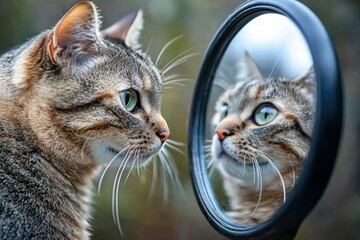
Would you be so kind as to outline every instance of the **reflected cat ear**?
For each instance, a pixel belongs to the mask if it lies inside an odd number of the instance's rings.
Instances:
[[[263,76],[262,75],[259,69],[254,61],[250,55],[247,51],[244,51],[243,57],[241,59],[238,65],[238,71],[237,78],[240,80],[259,79]]]
[[[313,67],[314,66],[311,66],[308,71],[307,71],[303,74],[302,75],[295,78],[290,82],[292,82],[298,85],[301,90],[313,94],[315,94],[316,90],[316,84],[315,73]]]
[[[97,52],[97,44],[100,39],[100,34],[99,29],[100,23],[96,8],[94,4],[87,1],[83,1],[76,4],[62,17],[53,30],[51,38],[48,45],[48,51],[51,61],[58,64],[62,62],[63,58],[70,57],[77,63],[82,63]]]
[[[103,35],[107,38],[126,45],[126,46],[138,49],[142,46],[139,43],[140,32],[141,32],[143,25],[143,12],[140,8],[139,10],[131,13],[127,15],[111,26],[106,29],[102,31]]]

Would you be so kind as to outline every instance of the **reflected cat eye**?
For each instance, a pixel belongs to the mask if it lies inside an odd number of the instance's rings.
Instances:
[[[271,122],[275,119],[278,114],[278,110],[271,104],[270,103],[266,103],[259,106],[256,110],[254,114],[254,123],[260,126],[265,125]]]
[[[125,109],[130,112],[134,110],[137,105],[138,101],[137,94],[135,90],[133,89],[129,89],[119,93],[120,97],[120,100]]]
[[[287,240],[294,239],[299,226],[321,197],[330,178],[333,167],[340,138],[342,119],[342,92],[341,75],[335,50],[326,30],[315,14],[299,1],[289,0],[252,0],[245,2],[235,10],[219,28],[204,55],[193,97],[188,136],[191,175],[196,198],[205,217],[218,232],[231,239],[282,239]],[[249,120],[259,128],[245,130],[223,143],[214,138],[209,126],[228,114],[226,107],[217,105],[226,92],[234,97],[228,102],[232,107],[232,100],[238,109],[243,109]],[[295,110],[300,121],[306,126],[310,137],[301,136],[285,123],[274,124],[268,128],[262,127],[274,123],[280,113]],[[301,98],[307,99],[308,90],[307,86],[300,86],[295,83],[311,66],[313,74],[308,80],[313,80],[316,95],[303,102],[297,101]],[[222,154],[223,147],[231,150],[240,159],[253,159],[254,166],[245,167]],[[281,110],[269,102],[259,104],[248,113],[246,107],[254,104],[265,97],[272,97],[282,105]],[[228,85],[219,90],[218,85],[224,86],[224,77]],[[240,131],[247,124],[238,126]],[[235,174],[231,178],[227,171]],[[249,91],[261,85],[256,91]],[[287,118],[293,119],[290,113]],[[227,123],[235,124],[235,120]]]
[[[220,121],[224,119],[228,114],[228,106],[229,105],[225,104],[221,107],[220,112]]]

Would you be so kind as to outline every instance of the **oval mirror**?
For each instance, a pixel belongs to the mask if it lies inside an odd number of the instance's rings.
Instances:
[[[200,207],[212,226],[225,235],[232,238],[266,239],[270,237],[293,238],[299,225],[316,203],[323,192],[330,176],[336,155],[341,129],[342,103],[340,73],[334,48],[322,24],[310,10],[299,2],[291,0],[271,1],[255,1],[247,2],[239,7],[225,22],[216,34],[204,57],[193,99],[189,133],[190,167],[195,191]]]

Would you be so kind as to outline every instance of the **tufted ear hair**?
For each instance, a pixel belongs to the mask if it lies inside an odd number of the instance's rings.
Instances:
[[[98,47],[101,42],[101,36],[99,30],[100,26],[100,22],[96,8],[92,2],[87,1],[83,1],[76,4],[64,15],[51,32],[50,39],[47,50],[50,58],[53,63],[60,64],[71,58],[75,64],[82,64],[98,52]]]
[[[250,79],[259,79],[263,76],[262,75],[258,67],[250,55],[247,51],[244,51],[243,55],[241,59],[238,64],[238,70],[237,79],[245,80]]]
[[[309,93],[315,95],[316,93],[316,84],[315,73],[313,67],[314,66],[311,66],[308,71],[301,75],[291,80],[291,82],[297,85],[301,91]]]
[[[133,48],[138,49],[142,46],[139,43],[139,39],[140,35],[143,25],[143,13],[141,9],[137,10],[139,11],[135,11],[127,15],[111,26],[101,32],[105,37],[109,39]]]

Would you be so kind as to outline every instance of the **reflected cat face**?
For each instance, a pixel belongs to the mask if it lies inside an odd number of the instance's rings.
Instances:
[[[241,70],[246,72],[247,79],[234,84],[223,93],[216,103],[215,114],[212,120],[215,129],[211,149],[212,160],[225,178],[230,178],[241,186],[255,190],[261,189],[273,182],[281,188],[292,186],[302,166],[310,145],[315,114],[315,84],[312,70],[296,79],[272,78],[262,78],[259,71],[249,55],[245,54]]]

